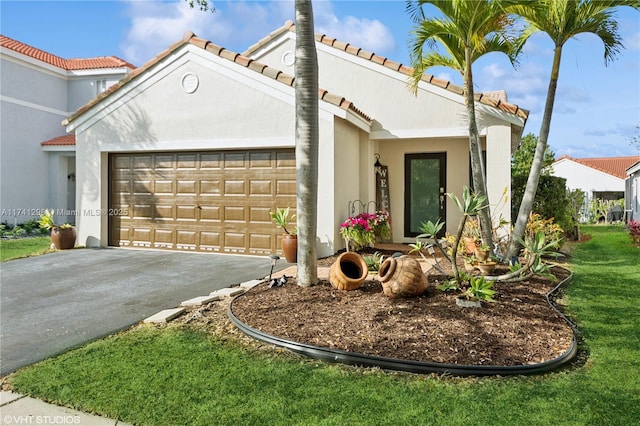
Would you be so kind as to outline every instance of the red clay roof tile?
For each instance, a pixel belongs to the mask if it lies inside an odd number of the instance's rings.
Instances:
[[[625,179],[627,175],[626,170],[640,160],[640,156],[612,157],[590,158],[575,158],[565,155],[554,162],[556,162],[567,159],[594,169],[622,179]]]
[[[295,78],[277,69],[258,62],[238,53],[223,48],[212,43],[197,37],[193,32],[189,31],[184,34],[183,38],[166,49],[150,60],[141,67],[137,68],[107,90],[91,100],[62,122],[65,126],[72,122],[78,117],[109,95],[127,84],[139,75],[145,72],[181,46],[188,44],[202,48],[220,57],[246,67],[248,64],[248,68],[289,86],[294,87]],[[351,111],[369,122],[373,121],[370,117],[354,106],[352,102],[346,101],[346,103],[344,98],[331,94],[325,90],[319,88],[319,98],[340,107],[345,110]],[[278,33],[277,30],[271,34]]]
[[[3,35],[0,35],[0,46],[68,71],[77,70],[95,69],[116,68],[126,67],[132,69],[136,68],[133,65],[115,56],[87,58],[64,59],[60,57],[28,45]]]
[[[75,146],[76,144],[75,133],[71,133],[66,135],[61,136],[42,142],[41,141],[41,146]]]
[[[334,39],[325,35],[316,34],[316,41],[323,44],[334,47],[357,56],[387,67],[410,77],[413,72],[412,68],[395,62],[375,54],[358,49],[354,46]],[[528,110],[523,109],[514,104],[509,104],[506,99],[501,99],[499,103],[492,101],[493,95],[485,96],[481,94],[475,94],[476,101],[484,104],[489,105],[522,118],[526,121],[529,114]],[[286,32],[295,32],[295,24],[288,19],[282,27],[274,31],[269,35],[247,49],[242,55],[249,56],[262,47],[274,39]],[[428,74],[424,74],[422,80],[446,89],[457,94],[464,94],[464,88],[451,83]],[[353,52],[357,49],[357,53]]]

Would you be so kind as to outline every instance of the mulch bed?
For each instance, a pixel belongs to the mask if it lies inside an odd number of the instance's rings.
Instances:
[[[429,287],[421,297],[406,299],[390,299],[383,294],[381,284],[375,280],[366,280],[358,290],[343,291],[333,288],[328,281],[322,281],[316,286],[305,288],[296,285],[296,278],[290,278],[284,286],[271,288],[264,284],[255,287],[232,302],[234,316],[250,327],[283,339],[321,347],[396,359],[464,365],[513,366],[539,363],[556,358],[569,349],[573,338],[573,331],[560,315],[549,306],[544,296],[569,274],[564,268],[555,267],[551,270],[558,280],[536,277],[520,283],[495,283],[495,303],[483,303],[482,308],[462,308],[455,304],[456,294],[436,290],[435,285],[449,278],[443,274],[429,276]],[[336,260],[335,256],[318,261],[320,265],[330,265]]]

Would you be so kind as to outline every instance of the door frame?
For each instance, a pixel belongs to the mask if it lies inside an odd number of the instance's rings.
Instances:
[[[440,221],[442,224],[446,219],[446,176],[447,152],[423,152],[421,153],[405,153],[404,158],[404,181],[405,189],[403,218],[404,216],[404,238],[410,238],[415,237],[420,234],[419,232],[411,231],[411,219],[410,215],[411,209],[411,161],[421,159],[432,159],[439,160],[439,199],[440,205],[439,209]],[[437,236],[442,238],[445,233],[444,227]]]

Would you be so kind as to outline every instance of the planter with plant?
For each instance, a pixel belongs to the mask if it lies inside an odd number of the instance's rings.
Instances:
[[[469,286],[463,293],[463,294],[456,297],[456,305],[464,307],[481,307],[483,301],[490,302],[494,301],[493,297],[495,292],[492,288],[494,283],[490,281],[485,281],[485,277],[479,277],[469,276]]]
[[[76,230],[72,225],[67,223],[60,225],[56,224],[54,220],[54,210],[45,210],[45,213],[41,215],[38,223],[41,228],[50,231],[52,243],[56,249],[71,249],[75,246],[76,238]]]
[[[357,251],[367,247],[373,247],[377,239],[388,239],[390,236],[390,219],[388,213],[384,212],[377,212],[372,214],[364,212],[352,217],[350,217],[340,225],[340,232],[346,244],[347,251]]]
[[[476,257],[478,262],[483,262],[490,258],[491,252],[490,248],[486,245],[479,245],[481,246],[476,246],[474,251],[475,257]]]
[[[282,251],[287,262],[292,263],[297,263],[297,248],[298,244],[297,239],[297,230],[294,226],[290,231],[289,226],[295,217],[295,215],[290,215],[290,210],[288,206],[287,208],[279,208],[274,212],[270,212],[271,220],[285,232],[282,235]]]

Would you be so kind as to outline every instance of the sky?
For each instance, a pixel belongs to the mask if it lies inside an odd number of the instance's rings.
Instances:
[[[185,0],[83,0],[20,1],[0,0],[0,32],[4,35],[66,59],[116,55],[138,67],[178,40],[188,31],[233,51],[241,52],[294,17],[294,0],[214,1],[215,13],[191,9]],[[591,34],[584,34],[568,41],[564,46],[557,92],[548,144],[558,158],[565,154],[577,158],[640,155],[640,143],[631,143],[640,136],[640,12],[626,7],[616,10],[616,18],[625,49],[606,67],[601,39]],[[315,31],[349,43],[410,66],[409,45],[414,25],[406,11],[404,0],[369,1],[351,0],[313,0]],[[530,38],[515,69],[503,54],[491,53],[476,61],[473,70],[476,91],[506,90],[509,102],[531,111],[523,133],[538,135],[548,86],[554,45],[547,35],[539,33]],[[449,68],[430,68],[429,73],[462,86],[461,76]]]

